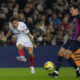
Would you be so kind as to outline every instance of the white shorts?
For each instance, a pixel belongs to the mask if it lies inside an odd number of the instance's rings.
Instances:
[[[28,47],[34,48],[33,47],[33,45],[30,39],[28,38],[24,38],[22,39],[18,39],[16,45],[22,44],[21,45],[27,48]]]

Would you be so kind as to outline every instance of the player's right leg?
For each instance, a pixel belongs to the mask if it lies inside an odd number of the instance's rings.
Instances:
[[[17,56],[17,60],[20,61],[26,62],[28,60],[25,58],[24,49],[23,51],[23,46],[21,44],[17,44],[17,48],[20,56]]]
[[[63,59],[64,54],[70,46],[72,42],[72,40],[68,40],[63,46],[60,50],[58,54],[58,57],[55,70],[54,72],[49,74],[49,76],[56,77],[58,77],[58,72],[61,66]]]
[[[58,53],[58,57],[56,65],[55,70],[53,73],[49,73],[49,76],[54,77],[58,77],[58,72],[61,66],[63,59],[64,54],[66,51],[66,49],[65,48],[61,48],[59,52]]]

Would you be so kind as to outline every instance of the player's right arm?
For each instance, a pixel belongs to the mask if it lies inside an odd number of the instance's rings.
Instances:
[[[4,36],[4,41],[5,43],[10,35],[11,37],[12,31],[9,30],[5,37]]]
[[[12,35],[12,31],[10,29],[5,37],[7,40],[8,38],[8,37]]]
[[[11,23],[9,23],[9,30],[5,37],[6,42],[8,38],[9,37],[12,35],[13,28]]]

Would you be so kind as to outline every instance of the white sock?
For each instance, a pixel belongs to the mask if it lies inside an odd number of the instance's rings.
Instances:
[[[76,70],[77,72],[79,70],[79,66]]]
[[[34,66],[31,66],[30,69],[31,69],[31,73],[34,74],[35,72]]]
[[[57,74],[58,74],[58,71],[53,71]]]

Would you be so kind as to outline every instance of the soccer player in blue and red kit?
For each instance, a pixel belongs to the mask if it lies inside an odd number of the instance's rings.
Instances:
[[[74,67],[74,68],[76,71],[76,77],[80,77],[80,70],[79,72],[80,69],[79,68],[71,57],[71,54],[76,51],[76,50],[80,48],[80,18],[79,9],[77,5],[78,4],[71,4],[70,7],[70,11],[71,15],[75,17],[73,21],[73,25],[74,27],[72,37],[71,35],[72,38],[67,41],[61,48],[58,53],[58,58],[56,64],[55,71],[53,73],[49,73],[49,76],[54,77],[58,77],[58,73],[62,63],[63,59],[63,57],[67,60],[72,67]]]

